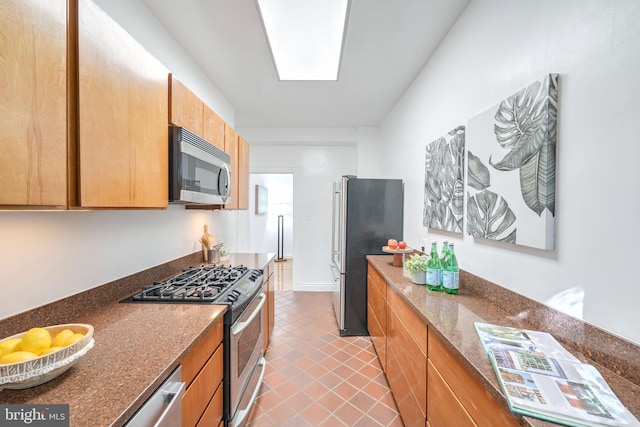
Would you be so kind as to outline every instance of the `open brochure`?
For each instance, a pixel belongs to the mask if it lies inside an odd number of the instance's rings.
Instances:
[[[499,381],[512,411],[518,413],[570,426],[629,426],[640,427],[640,422],[624,406],[618,399],[597,370],[591,365],[582,363],[570,353],[548,333],[527,330],[476,322],[475,328],[496,372]]]

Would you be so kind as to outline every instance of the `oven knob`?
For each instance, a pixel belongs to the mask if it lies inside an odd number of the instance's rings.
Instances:
[[[229,294],[228,296],[228,300],[232,302],[235,302],[237,300],[237,296],[234,294]]]

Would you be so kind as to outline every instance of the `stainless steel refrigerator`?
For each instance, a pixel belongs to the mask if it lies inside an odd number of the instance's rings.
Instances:
[[[366,254],[383,254],[382,249],[391,237],[401,241],[403,230],[403,181],[398,179],[363,179],[347,175],[334,184],[333,205],[333,224],[331,266],[334,277],[334,282],[332,299],[338,325],[341,336],[368,335],[367,320],[367,267]]]

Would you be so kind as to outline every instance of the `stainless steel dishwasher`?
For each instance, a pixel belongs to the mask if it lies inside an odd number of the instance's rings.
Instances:
[[[125,425],[125,427],[174,427],[181,426],[182,422],[182,397],[185,392],[186,385],[181,378],[181,366],[178,366],[173,372],[151,396]]]

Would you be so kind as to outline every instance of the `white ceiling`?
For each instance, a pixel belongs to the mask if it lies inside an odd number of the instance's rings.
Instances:
[[[254,0],[142,0],[145,4],[190,55],[214,84],[235,108],[235,128],[312,127],[345,127],[374,126],[380,124],[417,75],[470,0],[351,0],[340,73],[338,82],[287,82],[278,80]]]

